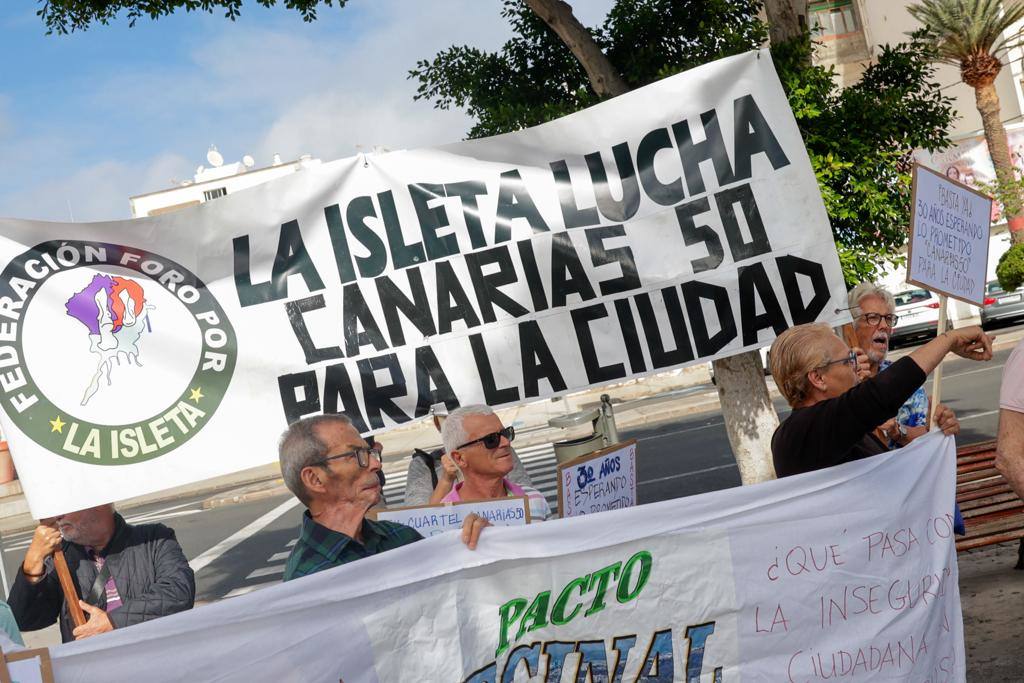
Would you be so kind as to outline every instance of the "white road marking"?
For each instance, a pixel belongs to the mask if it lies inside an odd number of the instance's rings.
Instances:
[[[690,472],[682,473],[638,482],[638,486],[665,481],[692,476],[705,473],[724,469],[737,468],[735,463],[717,466],[716,466]]]
[[[976,413],[967,415],[962,417],[958,417],[959,421],[963,422],[964,421],[977,418],[984,417],[999,413],[999,409],[993,410]]]
[[[195,558],[190,563],[190,567],[197,573],[231,549],[256,534],[300,503],[297,498],[292,497]]]
[[[291,539],[286,545],[286,547],[294,547],[296,544],[298,539],[296,537],[295,539]]]
[[[198,503],[196,500],[184,503],[170,506],[153,511],[142,513],[136,516],[129,517],[125,518],[128,523],[133,523],[139,519],[157,517],[165,513],[176,510],[190,505],[194,505]]]
[[[286,560],[290,554],[290,551],[281,551],[283,552],[276,553],[269,558],[267,562],[273,562],[277,561]]]
[[[279,574],[283,574],[286,566],[282,564],[259,568],[253,571],[245,577],[248,579],[252,579]]]
[[[225,595],[224,599],[235,597],[253,592],[254,591],[273,585],[281,583],[277,581],[270,581],[248,586],[246,586],[234,589]]]

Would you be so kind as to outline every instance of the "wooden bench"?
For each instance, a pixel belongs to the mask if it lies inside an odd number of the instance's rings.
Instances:
[[[1024,569],[1024,503],[994,466],[996,440],[991,440],[957,448],[956,501],[959,505],[965,522],[967,534],[958,538],[956,544],[958,552],[1020,539],[1017,569]]]

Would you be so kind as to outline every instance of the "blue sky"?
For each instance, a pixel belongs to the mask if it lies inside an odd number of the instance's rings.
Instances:
[[[240,19],[233,23],[218,15],[180,13],[154,22],[143,18],[131,29],[125,20],[66,36],[47,36],[34,0],[4,0],[0,5],[0,59],[6,66],[0,81],[0,217],[88,221],[129,218],[128,196],[169,187],[171,181],[189,179],[214,143],[229,163],[251,153],[259,166],[268,165],[274,152],[288,160],[307,152],[326,161],[356,153],[356,145],[410,148],[460,140],[471,125],[464,113],[435,111],[430,103],[412,101],[416,85],[405,76],[419,58],[429,58],[452,43],[495,49],[510,36],[497,0],[353,0],[344,9],[321,7],[319,22],[304,24],[298,13],[246,4]],[[613,0],[571,0],[577,16],[588,25],[599,25]]]

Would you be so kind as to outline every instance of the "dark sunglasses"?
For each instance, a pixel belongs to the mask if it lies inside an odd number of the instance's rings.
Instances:
[[[360,468],[367,468],[369,465],[369,459],[371,455],[381,462],[382,447],[380,443],[375,443],[370,447],[359,447],[347,452],[326,457],[320,460],[311,463],[311,466],[322,466],[326,467],[330,461],[343,458],[354,457]]]
[[[459,446],[456,450],[460,450],[466,447],[474,444],[480,442],[488,449],[496,449],[500,444],[503,436],[511,443],[515,437],[515,431],[514,427],[510,426],[499,431],[491,433],[479,438],[467,442]]]

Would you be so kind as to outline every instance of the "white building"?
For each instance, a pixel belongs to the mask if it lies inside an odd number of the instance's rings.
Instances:
[[[903,42],[921,25],[906,11],[911,2],[900,0],[792,0],[798,15],[805,24],[815,29],[820,44],[814,56],[819,63],[835,67],[839,84],[848,85],[857,82],[867,65],[876,58],[882,45]],[[961,82],[958,67],[938,64],[936,77],[945,95],[951,97],[958,117],[952,126],[953,147],[936,154],[918,153],[917,161],[944,173],[956,168],[956,177],[971,185],[995,179],[982,130],[982,123],[976,107],[974,90]],[[1024,51],[1016,47],[1004,57],[1005,65],[995,83],[1000,100],[1003,120],[1007,125],[1015,162],[1024,174]],[[995,279],[995,265],[1010,244],[1006,223],[1000,215],[993,227],[990,242],[988,279]],[[950,300],[950,316],[952,320],[977,321],[979,308]],[[904,269],[887,275],[882,282],[894,292],[906,289]],[[1008,33],[1014,33],[1021,28],[1022,22]]]
[[[129,198],[133,218],[157,215],[197,205],[311,167],[321,165],[321,160],[305,155],[294,161],[284,162],[276,154],[270,166],[256,168],[252,157],[247,156],[240,162],[226,164],[214,147],[206,156],[211,168],[199,166],[192,181],[185,181],[174,187],[149,193],[134,196]]]

